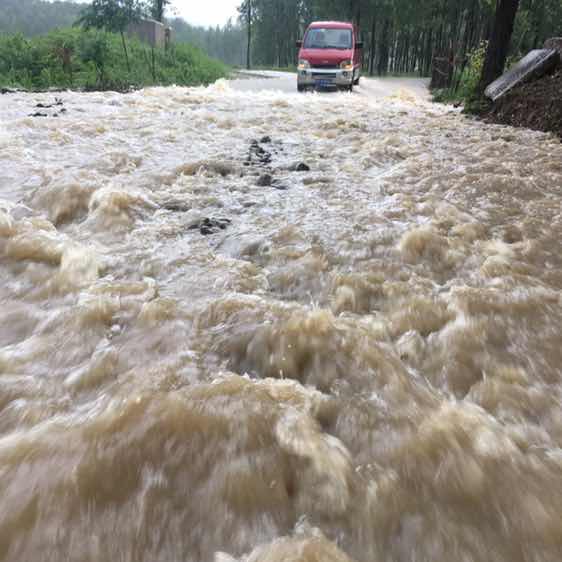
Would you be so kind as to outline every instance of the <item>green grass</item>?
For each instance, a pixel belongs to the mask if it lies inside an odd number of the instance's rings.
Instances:
[[[131,38],[127,38],[130,71],[127,67],[120,36],[116,34],[72,28],[55,31],[45,35],[28,39],[20,35],[0,35],[0,86],[30,90],[43,90],[51,88],[64,88],[94,90],[114,89],[123,90],[153,85],[183,85],[190,86],[211,83],[228,74],[229,69],[219,61],[210,58],[199,49],[191,45],[183,43],[174,44],[169,50],[155,49],[153,54],[151,47]]]

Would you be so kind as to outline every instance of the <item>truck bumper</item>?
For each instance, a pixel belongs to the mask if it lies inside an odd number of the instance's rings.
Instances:
[[[310,68],[308,69],[298,70],[298,87],[303,88],[347,88],[351,86],[353,81],[353,71],[349,71],[340,69],[322,69]]]

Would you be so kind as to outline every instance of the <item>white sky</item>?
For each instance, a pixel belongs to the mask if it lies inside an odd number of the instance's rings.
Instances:
[[[167,14],[171,16],[177,15],[183,18],[189,23],[193,25],[208,26],[224,25],[231,16],[234,22],[238,16],[237,8],[242,2],[242,0],[172,0],[171,5],[168,9]],[[73,0],[79,2],[87,2],[90,0]]]
[[[235,20],[237,16],[237,6],[241,4],[241,0],[172,0],[172,7],[174,12],[191,24],[196,25],[211,26],[224,25],[227,21],[230,16]],[[169,10],[170,15],[173,10]]]

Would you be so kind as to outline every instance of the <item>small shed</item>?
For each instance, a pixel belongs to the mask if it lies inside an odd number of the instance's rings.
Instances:
[[[163,48],[168,46],[171,40],[171,28],[167,27],[162,23],[152,19],[141,19],[141,20],[130,25],[127,31],[130,36],[135,36],[141,41],[155,47]]]

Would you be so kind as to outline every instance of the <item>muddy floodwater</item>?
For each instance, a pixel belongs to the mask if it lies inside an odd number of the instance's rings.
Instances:
[[[112,93],[14,94],[0,96],[0,560],[30,562],[286,562],[561,562],[562,554],[562,144],[553,136],[470,121],[451,108],[428,103],[405,90],[383,100],[355,94],[309,95],[239,92],[221,81],[206,89],[149,89],[126,95]]]

